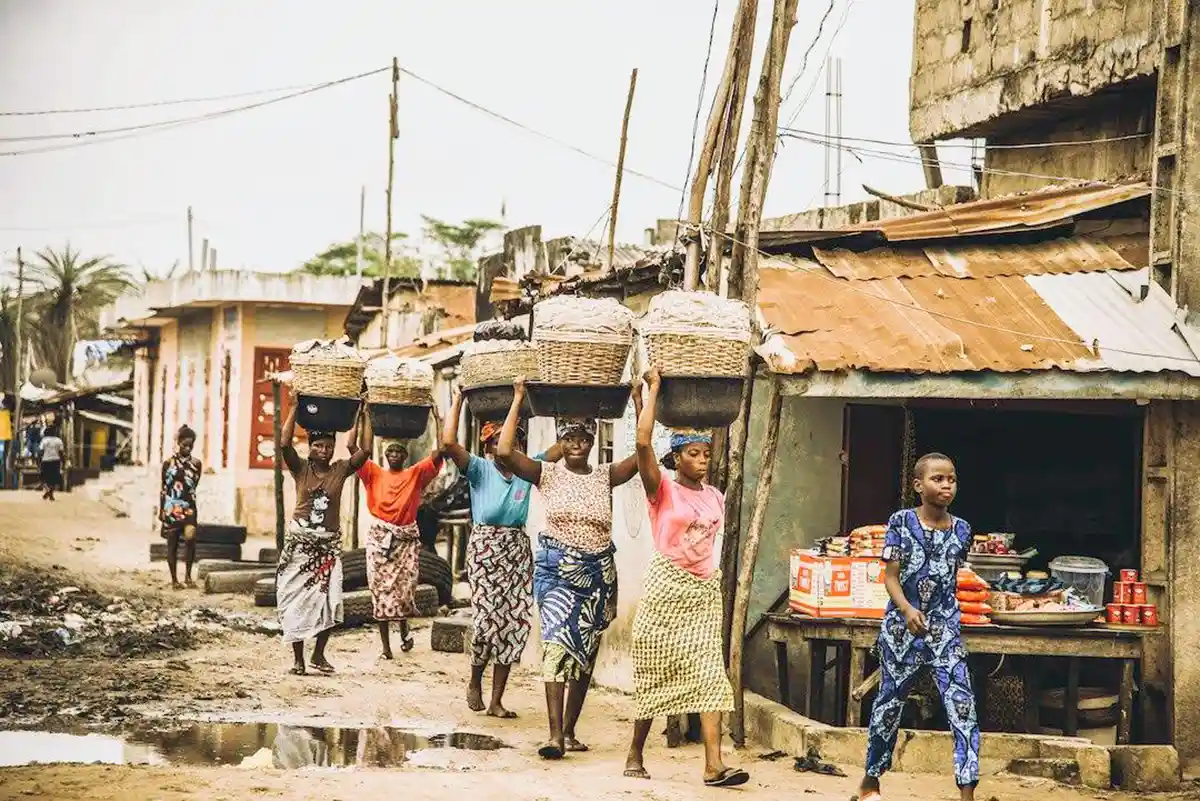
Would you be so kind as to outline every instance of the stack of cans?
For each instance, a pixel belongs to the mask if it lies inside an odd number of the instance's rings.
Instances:
[[[1113,598],[1106,608],[1106,619],[1109,624],[1116,624],[1153,627],[1157,627],[1159,623],[1157,605],[1149,603],[1148,597],[1147,584],[1140,580],[1138,570],[1122,569],[1119,575],[1119,580],[1113,584]]]

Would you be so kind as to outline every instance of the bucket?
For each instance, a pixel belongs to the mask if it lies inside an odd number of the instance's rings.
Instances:
[[[1105,588],[1110,571],[1106,563],[1098,559],[1080,556],[1061,556],[1051,561],[1049,565],[1052,576],[1060,580],[1068,587],[1073,588],[1085,599],[1095,607],[1102,608],[1105,604]]]
[[[607,419],[617,419],[623,416],[630,401],[631,384],[553,384],[531,381],[527,385],[528,397],[534,415],[548,417],[577,417]]]
[[[353,426],[358,414],[361,402],[358,398],[331,397],[305,394],[298,394],[297,421],[306,431],[329,431],[342,432],[349,431]]]
[[[373,431],[378,436],[391,439],[413,439],[421,437],[426,431],[431,410],[430,406],[399,405],[389,404],[373,404],[368,407]]]
[[[673,376],[663,377],[657,408],[656,418],[662,425],[675,428],[688,427],[704,429],[721,428],[728,426],[736,419],[739,411],[743,385],[746,379],[742,377]]]
[[[471,413],[479,420],[485,422],[496,422],[505,420],[511,407],[515,392],[512,382],[495,384],[486,384],[471,386],[464,389],[463,393]],[[527,395],[521,411],[521,416],[528,419],[532,414]]]

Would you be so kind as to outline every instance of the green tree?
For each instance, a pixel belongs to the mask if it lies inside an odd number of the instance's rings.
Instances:
[[[320,276],[351,276],[357,273],[357,239],[332,244],[302,265],[298,271]],[[363,236],[363,275],[367,277],[382,277],[385,260],[384,248],[385,234],[370,232]],[[404,251],[403,243],[407,238],[407,234],[397,232],[392,234],[392,277],[418,277],[420,273],[420,261]]]
[[[26,308],[32,307],[31,340],[35,364],[52,368],[63,382],[69,378],[74,344],[81,339],[95,338],[98,334],[98,319],[100,310],[137,285],[128,268],[106,256],[87,257],[67,244],[60,250],[49,248],[38,251],[26,266],[26,279],[34,293]]]
[[[478,248],[484,237],[490,232],[503,229],[503,224],[492,220],[474,218],[465,220],[458,226],[433,217],[422,215],[425,235],[441,247],[444,254],[444,270],[452,279],[474,281],[477,270]]]
[[[30,298],[26,298],[25,306],[23,312],[20,336],[17,330],[17,289],[15,283],[10,287],[0,287],[0,391],[15,392],[18,387],[18,345],[22,337],[28,342],[32,331],[31,306]]]

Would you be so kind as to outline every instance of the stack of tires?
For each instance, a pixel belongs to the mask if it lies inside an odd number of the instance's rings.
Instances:
[[[242,557],[242,547],[247,537],[247,531],[244,526],[202,523],[197,526],[196,539],[196,560],[213,559],[240,561]],[[165,561],[167,557],[167,547],[165,542],[158,542],[150,544],[150,561]]]

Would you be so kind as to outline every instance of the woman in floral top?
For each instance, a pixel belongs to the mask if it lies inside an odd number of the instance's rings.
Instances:
[[[177,577],[177,560],[179,543],[182,538],[185,548],[185,583],[189,588],[194,586],[191,575],[195,557],[195,541],[197,522],[196,492],[200,479],[202,467],[201,462],[192,455],[197,434],[185,424],[177,433],[175,452],[162,466],[160,506],[161,535],[167,542],[167,558],[172,587],[177,589],[181,586]]]

